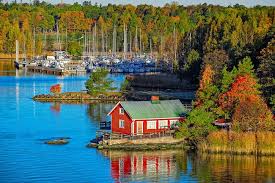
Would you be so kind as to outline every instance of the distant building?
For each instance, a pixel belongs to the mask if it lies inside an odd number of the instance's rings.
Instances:
[[[152,97],[152,101],[126,101],[118,102],[115,106],[109,113],[111,117],[111,129],[113,133],[118,133],[130,135],[139,135],[151,133],[157,133],[169,129],[174,126],[178,122],[183,121],[187,110],[179,100],[158,100],[158,97]]]

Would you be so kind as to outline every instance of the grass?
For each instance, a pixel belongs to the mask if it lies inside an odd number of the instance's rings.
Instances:
[[[255,133],[251,132],[236,132],[232,131],[228,132],[223,130],[221,131],[213,132],[209,134],[205,141],[202,141],[198,146],[199,150],[204,152],[219,153],[242,154],[246,154],[267,155],[275,155],[275,133],[273,132],[258,132],[255,136]]]

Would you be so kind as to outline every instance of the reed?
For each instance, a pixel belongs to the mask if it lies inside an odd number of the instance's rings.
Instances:
[[[257,132],[256,134],[252,132],[236,132],[232,131],[228,132],[223,130],[221,131],[213,132],[209,134],[205,140],[199,143],[198,147],[199,151],[215,153],[219,153],[242,154],[246,154],[267,155],[275,155],[275,132]]]

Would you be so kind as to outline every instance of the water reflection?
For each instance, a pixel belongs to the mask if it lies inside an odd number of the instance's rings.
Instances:
[[[118,182],[135,182],[139,181],[146,182],[154,182],[158,181],[163,182],[180,182],[184,181],[207,182],[247,182],[251,183],[262,182],[275,182],[275,157],[266,157],[244,156],[222,155],[197,154],[189,153],[179,150],[165,150],[167,151],[136,152],[114,151],[102,151],[102,153],[110,159],[110,165],[111,175],[114,180]]]
[[[180,172],[181,168],[180,168],[177,160],[180,160],[180,162],[187,162],[187,158],[186,154],[181,151],[170,150],[168,151],[141,152],[134,152],[112,151],[108,151],[102,152],[105,156],[109,157],[111,162],[110,163],[111,175],[115,181],[121,182],[138,181],[154,182],[159,181],[167,181],[172,178],[174,181],[179,180],[180,176]],[[187,163],[184,164],[187,165]],[[184,168],[187,169],[187,167]]]
[[[50,109],[52,112],[59,113],[61,109],[61,104],[59,102],[55,102],[51,104],[53,105],[50,106]]]
[[[14,76],[15,74],[15,70],[16,70],[14,66],[13,61],[9,59],[0,59],[0,76]]]
[[[87,111],[88,116],[90,117],[91,121],[98,121],[96,122],[104,121],[106,120],[106,116],[115,105],[115,103],[101,103],[96,102],[88,104]]]
[[[218,155],[200,154],[202,155],[193,156],[192,160],[193,168],[193,172],[200,181],[201,182],[247,182],[251,183],[262,182],[275,182],[275,157],[264,157],[248,156]]]

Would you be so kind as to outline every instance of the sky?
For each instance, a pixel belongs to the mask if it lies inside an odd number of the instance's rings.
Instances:
[[[226,6],[238,4],[244,5],[250,7],[258,5],[275,6],[275,0],[177,0],[175,1],[177,2],[182,5],[193,5],[206,3],[209,4]],[[176,0],[173,0],[91,0],[92,4],[96,3],[100,4],[105,5],[109,3],[114,4],[132,4],[136,5],[141,4],[149,4],[157,6],[162,6],[166,4],[166,3],[170,3]],[[85,0],[75,1],[77,0],[62,0],[66,3],[70,3],[71,4],[75,2],[81,3]],[[54,4],[56,4],[62,1],[60,0],[43,0]],[[29,0],[23,0],[23,2],[29,2]],[[3,0],[4,2],[11,1],[7,0]],[[16,1],[20,2],[20,0]]]

